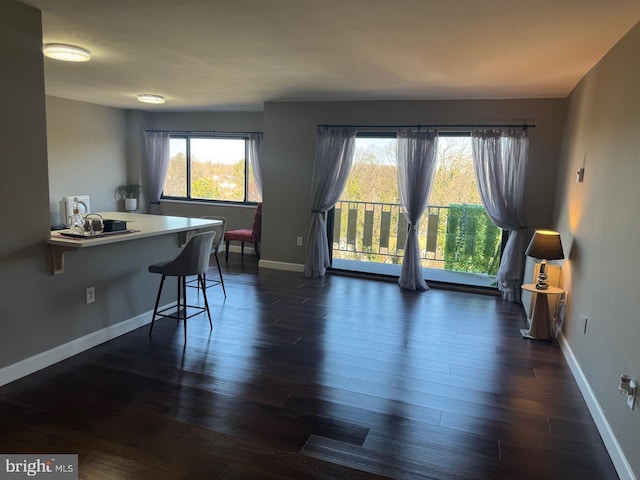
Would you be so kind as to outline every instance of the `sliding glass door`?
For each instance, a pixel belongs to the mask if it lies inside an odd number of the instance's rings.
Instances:
[[[493,286],[499,263],[502,231],[492,224],[481,205],[473,169],[470,137],[466,135],[441,135],[439,139],[438,166],[428,206],[419,224],[419,239],[422,262],[426,280],[480,286]],[[332,238],[333,268],[387,275],[399,275],[407,229],[407,222],[399,204],[397,181],[396,142],[394,135],[363,136],[357,137],[354,166],[342,197],[335,207],[329,233]]]

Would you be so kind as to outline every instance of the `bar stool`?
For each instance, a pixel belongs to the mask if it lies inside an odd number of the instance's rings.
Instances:
[[[187,336],[187,324],[186,320],[203,311],[207,312],[211,330],[212,324],[204,282],[204,275],[209,267],[209,258],[216,233],[213,230],[193,235],[175,259],[155,264],[148,267],[148,272],[162,275],[149,332],[151,336],[156,316],[172,318],[184,321],[185,343]],[[170,315],[164,313],[174,307],[168,307],[158,311],[159,304],[164,282],[167,276],[176,276],[178,281],[178,289],[176,311]],[[186,277],[196,275],[203,289],[204,307],[186,304]],[[187,317],[187,307],[199,310]]]

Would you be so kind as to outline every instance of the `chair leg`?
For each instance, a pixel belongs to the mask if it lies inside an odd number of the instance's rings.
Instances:
[[[157,296],[154,308],[153,317],[152,315],[152,320],[149,332],[149,336],[150,336],[154,325],[155,317],[157,313],[158,308],[163,286],[165,279],[165,275],[162,275],[162,276]]]
[[[254,244],[254,247],[257,260],[259,261],[260,257],[259,241],[258,243],[257,240]]]
[[[244,255],[244,243],[246,242],[242,241],[241,242],[241,257],[245,256]]]
[[[178,324],[180,320],[181,299],[181,278],[177,276],[177,301],[176,320]]]
[[[230,241],[226,241],[225,244],[225,261],[228,262],[229,246]]]
[[[218,257],[217,252],[214,252],[215,257],[219,275],[224,295],[225,299],[226,297],[226,291],[222,274]]]
[[[204,275],[200,276],[199,274],[198,278],[200,282],[202,282],[203,295],[205,306],[205,307],[210,325],[210,329],[212,330],[212,321],[209,308],[208,301],[206,294],[206,288],[204,282]]]
[[[186,277],[179,277],[179,283],[182,283],[183,299],[183,314],[184,332],[185,342],[186,344],[187,334],[187,310],[186,287]]]

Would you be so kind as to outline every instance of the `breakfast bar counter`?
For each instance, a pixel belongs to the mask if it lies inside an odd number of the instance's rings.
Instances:
[[[105,220],[126,221],[126,230],[92,235],[79,238],[66,236],[70,230],[53,231],[47,243],[51,246],[53,274],[64,274],[64,254],[69,251],[76,251],[80,249],[156,236],[183,232],[216,226],[222,222],[220,220],[169,216],[121,212],[100,212],[99,215]]]

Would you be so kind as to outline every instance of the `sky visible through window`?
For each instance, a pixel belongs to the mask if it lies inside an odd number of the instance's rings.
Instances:
[[[192,138],[191,143],[191,150],[192,160],[208,163],[218,163],[228,165],[234,164],[245,159],[245,139],[206,139]]]

